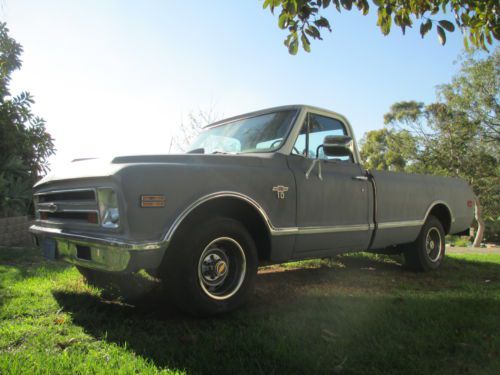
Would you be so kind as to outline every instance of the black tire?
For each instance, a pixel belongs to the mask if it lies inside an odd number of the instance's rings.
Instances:
[[[171,298],[177,308],[195,316],[205,316],[229,312],[241,306],[248,298],[254,287],[257,271],[258,261],[257,252],[254,240],[246,229],[239,221],[229,218],[218,217],[190,224],[189,229],[179,233],[167,250],[162,267],[162,277],[167,295]]]
[[[406,265],[411,269],[417,271],[428,271],[436,269],[440,266],[444,258],[445,252],[445,233],[441,223],[435,216],[429,216],[426,222],[423,226],[417,240],[413,243],[405,246],[404,256],[405,256]]]

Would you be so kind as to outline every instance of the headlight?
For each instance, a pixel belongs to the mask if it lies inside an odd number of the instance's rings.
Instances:
[[[119,213],[118,202],[116,194],[113,189],[109,188],[99,188],[97,191],[98,195],[98,199],[99,209],[101,221],[101,226],[108,228],[117,228],[119,225]]]

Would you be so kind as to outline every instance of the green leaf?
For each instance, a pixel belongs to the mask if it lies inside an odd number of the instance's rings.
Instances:
[[[265,9],[269,6],[272,1],[273,0],[265,0],[263,4],[263,9]]]
[[[286,4],[286,8],[289,13],[292,14],[296,14],[298,10],[298,7],[297,0],[289,0]]]
[[[490,46],[493,42],[491,35],[491,34],[488,30],[486,33],[486,39],[489,45],[490,43]]]
[[[441,45],[445,45],[446,41],[446,35],[444,30],[441,26],[437,26],[437,28],[438,38]]]
[[[494,27],[492,31],[493,35],[496,40],[500,40],[500,25],[498,25]]]
[[[321,36],[320,32],[315,26],[311,25],[305,30],[306,33],[315,39],[320,39],[321,41]]]
[[[467,36],[464,36],[463,41],[464,43],[464,47],[466,51],[469,51],[470,49],[469,45],[468,38]]]
[[[289,54],[296,55],[298,51],[298,40],[296,36],[293,36],[291,41],[288,47]]]
[[[344,8],[350,11],[352,8],[352,0],[341,0],[341,3]]]
[[[333,0],[333,1],[335,4],[335,6],[338,12],[341,12],[340,1],[341,0]]]
[[[441,20],[440,22],[439,20],[439,25],[443,27],[445,29],[450,32],[453,32],[455,29],[454,25],[450,22],[446,20]]]
[[[363,4],[362,7],[362,13],[363,15],[367,15],[369,12],[369,2],[368,4],[367,0],[363,0],[362,3]]]
[[[390,32],[392,22],[392,18],[389,16],[382,20],[382,23],[381,28],[384,35],[388,35]]]
[[[303,48],[306,52],[311,52],[310,43],[308,39],[304,33],[305,32],[302,32],[301,39],[302,44]]]
[[[431,20],[427,20],[427,21],[422,23],[420,26],[420,33],[423,39],[427,32],[431,30],[432,26],[432,22]]]
[[[326,18],[322,17],[317,20],[314,21],[314,24],[319,27],[329,28],[328,29],[330,32],[331,30],[331,28],[329,22]]]
[[[284,29],[287,27],[288,15],[284,10],[280,15],[278,21],[278,25],[280,29]]]

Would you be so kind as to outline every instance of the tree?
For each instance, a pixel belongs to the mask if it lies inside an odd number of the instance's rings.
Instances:
[[[32,113],[31,106],[34,102],[33,97],[27,92],[22,92],[16,96],[11,95],[9,85],[12,73],[21,68],[22,63],[20,58],[22,51],[21,45],[8,35],[9,31],[5,23],[0,23],[0,215],[6,216],[27,213],[31,198],[31,188],[34,182],[48,170],[48,159],[55,151],[52,137],[47,133],[44,120]]]
[[[498,47],[491,57],[481,60],[474,59],[472,54],[466,55],[462,62],[461,74],[457,75],[453,78],[451,83],[442,85],[438,87],[438,95],[441,100],[447,103],[449,108],[465,117],[471,124],[479,124],[479,128],[481,140],[488,142],[500,141],[500,100],[499,96],[500,74],[500,51]]]
[[[187,117],[187,121],[182,121],[175,135],[171,139],[169,150],[170,153],[173,147],[177,151],[184,152],[188,151],[188,148],[205,126],[217,121],[222,117],[216,112],[213,106],[207,110],[190,111]]]
[[[496,0],[372,0],[373,5],[377,10],[378,17],[377,24],[384,35],[389,34],[393,25],[399,27],[405,35],[406,28],[412,28],[415,20],[420,20],[419,30],[422,38],[435,26],[439,41],[443,46],[446,42],[446,32],[454,32],[457,27],[464,33],[464,44],[468,49],[469,43],[476,47],[486,49],[488,45],[492,45],[494,39],[500,40],[500,3]],[[289,34],[284,42],[290,53],[296,55],[300,43],[306,52],[311,52],[310,39],[322,40],[321,32],[325,29],[331,31],[331,22],[323,15],[332,4],[340,14],[342,10],[349,11],[356,7],[364,16],[369,13],[370,5],[368,0],[264,0],[263,8],[269,8],[273,15],[276,10],[279,14],[278,23],[279,28],[288,30]],[[445,19],[438,20],[434,18],[439,12],[445,13],[450,12],[453,16],[453,22]]]
[[[367,133],[364,138],[361,153],[367,167],[378,169],[391,169],[459,177],[466,179],[472,187],[478,199],[476,210],[478,223],[481,224],[484,218],[487,225],[495,229],[499,218],[500,206],[500,151],[498,133],[499,120],[498,101],[500,94],[498,82],[499,76],[497,62],[499,58],[500,48],[483,60],[468,54],[463,62],[459,73],[453,78],[451,83],[438,86],[437,93],[438,102],[428,104],[412,101],[394,103],[384,118],[386,128]],[[475,244],[480,243],[482,229],[480,224]],[[395,156],[399,153],[408,163],[402,163]],[[400,134],[405,134],[405,138],[401,139]],[[490,236],[499,236],[494,233]]]
[[[415,140],[408,131],[404,130],[400,131],[391,130],[387,128],[368,132],[363,138],[360,143],[360,150],[361,156],[364,166],[368,169],[399,171],[409,171],[415,163],[416,148],[416,144]]]

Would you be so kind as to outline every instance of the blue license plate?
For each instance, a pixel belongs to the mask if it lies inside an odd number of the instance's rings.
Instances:
[[[56,259],[56,255],[57,249],[55,240],[50,238],[45,238],[47,239],[42,239],[41,243],[41,247],[42,253],[45,258],[50,260],[54,260]]]

